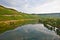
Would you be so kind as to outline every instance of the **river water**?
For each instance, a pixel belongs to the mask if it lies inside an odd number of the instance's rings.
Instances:
[[[10,30],[5,32],[0,35],[0,40],[60,40],[60,36],[55,33],[55,32],[50,30],[43,26],[45,25],[41,24],[26,24],[28,25],[24,25],[13,30]]]

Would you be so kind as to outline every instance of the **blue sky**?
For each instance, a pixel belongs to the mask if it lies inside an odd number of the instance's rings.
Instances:
[[[60,0],[0,0],[0,5],[3,5],[7,7],[15,9],[19,11],[21,11],[27,13],[55,13],[60,12]]]

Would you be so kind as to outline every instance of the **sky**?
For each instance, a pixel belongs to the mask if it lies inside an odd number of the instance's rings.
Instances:
[[[7,7],[15,9],[22,12],[29,13],[42,13],[40,14],[45,13],[60,13],[60,0],[0,0],[0,5],[3,5]]]

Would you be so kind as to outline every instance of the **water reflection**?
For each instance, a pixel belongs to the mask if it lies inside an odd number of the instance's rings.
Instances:
[[[60,36],[60,29],[55,27],[49,26],[45,24],[43,25],[50,30],[55,32],[56,34]]]
[[[19,27],[13,30],[8,31],[0,35],[0,40],[60,40],[60,38],[57,34],[56,36],[56,33],[53,31],[48,30],[46,27],[45,28],[43,24],[27,24],[29,25],[25,25],[21,27]]]

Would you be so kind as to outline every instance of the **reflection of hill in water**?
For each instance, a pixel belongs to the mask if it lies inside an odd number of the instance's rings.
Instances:
[[[3,40],[60,40],[60,39],[57,38],[59,38],[55,33],[54,31],[51,31],[44,27],[43,24],[32,24],[34,25],[30,24],[29,25],[25,25],[21,27],[16,28],[16,29],[5,33],[0,36],[0,39]]]

